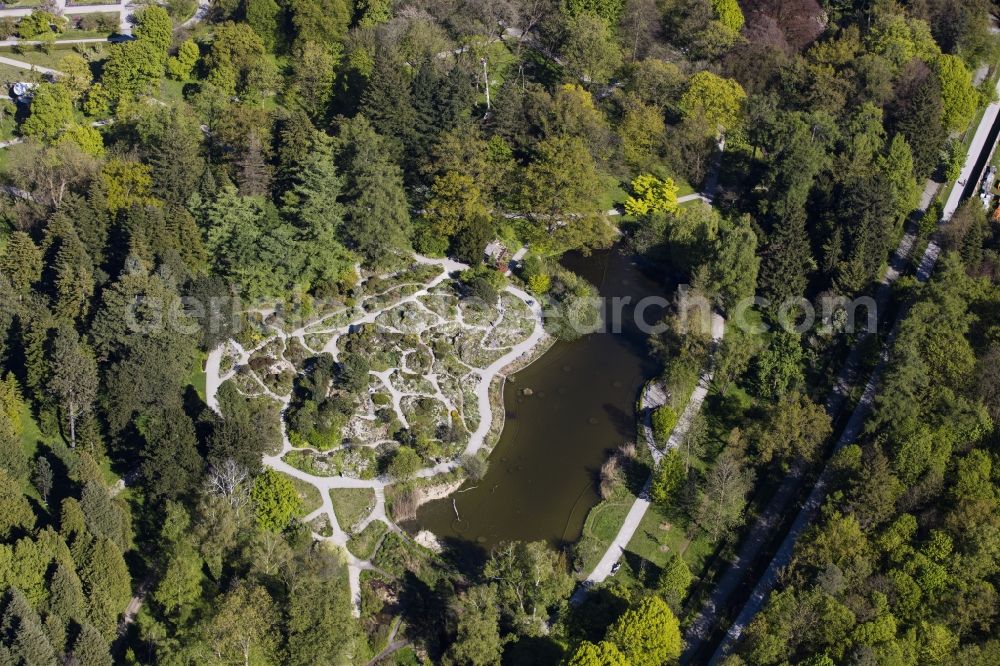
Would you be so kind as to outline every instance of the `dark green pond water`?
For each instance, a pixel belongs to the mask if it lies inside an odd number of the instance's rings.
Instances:
[[[545,540],[557,546],[578,540],[586,514],[598,502],[597,485],[599,470],[608,453],[621,444],[635,440],[634,404],[644,382],[660,369],[648,355],[646,336],[633,326],[632,306],[625,306],[622,333],[598,332],[573,342],[559,342],[529,366],[509,379],[504,390],[506,420],[502,435],[490,458],[489,472],[479,482],[469,482],[450,497],[423,505],[417,513],[416,527],[430,530],[442,540],[456,539],[474,542],[487,548],[503,540]],[[586,257],[570,256],[563,263],[596,285],[605,299],[630,296],[633,304],[647,295],[667,296],[660,282],[641,272],[632,256],[615,248]],[[655,323],[663,309],[654,306],[647,311],[647,319]],[[524,388],[531,388],[532,395],[524,396]]]

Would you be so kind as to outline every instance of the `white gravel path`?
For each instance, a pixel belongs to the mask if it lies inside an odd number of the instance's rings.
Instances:
[[[262,462],[269,467],[312,485],[319,491],[322,499],[321,507],[306,517],[306,523],[324,514],[328,517],[332,532],[331,537],[313,533],[315,539],[333,542],[343,549],[347,565],[355,616],[359,615],[361,571],[372,566],[370,562],[356,558],[345,548],[349,538],[336,516],[330,497],[330,490],[341,488],[371,488],[375,491],[376,502],[372,512],[358,524],[363,527],[375,520],[383,521],[392,531],[402,534],[402,530],[386,514],[384,488],[392,483],[388,478],[362,479],[339,476],[316,476],[295,468],[282,459],[293,448],[287,434],[284,414],[290,402],[290,396],[278,396],[261,383],[261,392],[282,404],[281,420],[282,448],[277,454],[265,456]],[[374,322],[383,313],[407,303],[419,303],[419,298],[448,278],[450,273],[467,269],[467,265],[449,259],[434,259],[417,256],[417,263],[441,266],[443,272],[432,279],[421,289],[403,298],[360,316],[346,325],[326,330],[316,328],[322,321],[309,324],[289,333],[274,328],[276,334],[258,343],[253,349],[245,349],[232,340],[212,350],[206,360],[206,404],[215,411],[219,411],[217,393],[222,384],[234,376],[237,367],[247,364],[253,354],[275,340],[302,339],[308,333],[332,333],[333,337],[325,345],[323,351],[336,354],[336,340],[355,326]],[[475,371],[481,378],[475,388],[480,418],[476,429],[471,434],[463,454],[474,455],[483,447],[493,421],[493,414],[489,391],[492,381],[509,365],[534,349],[545,337],[541,306],[528,293],[509,285],[506,291],[527,304],[534,320],[534,328],[528,337],[508,349],[505,354],[484,369]],[[400,408],[400,399],[406,395],[393,386],[389,377],[398,368],[391,368],[385,371],[371,373],[379,378],[391,395],[393,407],[402,423],[407,423]],[[416,478],[429,478],[452,471],[458,464],[456,459],[417,471]],[[220,367],[227,345],[235,352],[237,359],[232,368],[223,374]],[[435,381],[433,384],[440,395],[440,388]]]

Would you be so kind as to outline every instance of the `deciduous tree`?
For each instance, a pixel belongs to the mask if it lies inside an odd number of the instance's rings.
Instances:
[[[625,656],[629,664],[636,666],[659,666],[675,662],[680,655],[681,647],[681,640],[678,620],[664,601],[656,595],[645,597],[636,607],[625,612],[609,630],[607,639],[618,647]]]
[[[267,469],[254,480],[251,494],[258,525],[264,529],[274,531],[281,531],[286,528],[291,520],[300,511],[301,503],[292,481],[286,476],[271,469]]]

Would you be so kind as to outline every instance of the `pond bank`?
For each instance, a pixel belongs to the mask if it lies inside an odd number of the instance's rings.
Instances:
[[[450,498],[429,502],[419,509],[413,529],[428,529],[444,541],[456,539],[489,547],[503,540],[544,540],[561,547],[578,539],[587,513],[598,501],[596,478],[609,451],[636,439],[635,402],[644,383],[660,369],[648,352],[646,335],[631,324],[631,310],[625,305],[625,324],[620,333],[598,332],[572,342],[559,341],[535,361],[510,376],[511,384],[503,393],[504,424],[485,478],[468,484]],[[587,256],[568,256],[564,264],[597,286],[602,298],[631,297],[633,303],[646,296],[667,296],[671,290],[640,270],[637,258],[619,247]],[[651,307],[646,316],[658,316]]]

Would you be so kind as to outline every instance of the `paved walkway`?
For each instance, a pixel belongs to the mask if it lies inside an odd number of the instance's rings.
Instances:
[[[652,478],[652,474],[631,507],[619,531],[594,569],[585,579],[573,594],[570,602],[579,603],[584,599],[589,588],[604,581],[610,575],[614,565],[620,558],[637,529],[650,505],[648,493]],[[667,443],[667,449],[673,449],[679,445],[690,428],[706,397],[714,374],[714,364],[710,362],[687,404]],[[724,336],[725,322],[721,315],[713,313],[711,334],[714,345],[718,344]],[[654,447],[649,447],[653,450],[654,465],[658,464],[663,453]]]
[[[817,480],[784,539],[738,615],[710,660],[708,664],[719,664],[733,648],[752,619],[763,607],[771,591],[777,583],[778,573],[790,564],[796,542],[806,528],[813,523],[824,500],[832,480],[832,471],[828,465]],[[857,437],[873,403],[877,387],[897,331],[906,314],[905,310],[898,314],[893,329],[881,349],[880,362],[868,378],[863,393],[834,449],[834,453]],[[994,102],[989,105],[978,127],[966,158],[959,181],[967,179],[985,146],[986,137],[1000,110],[1000,103]],[[931,240],[921,258],[916,274],[917,280],[924,282],[929,279],[940,253],[938,242]],[[954,187],[944,209],[942,220],[947,222],[957,208],[963,187]],[[899,271],[890,267],[882,283],[886,287],[899,276]],[[684,655],[688,661],[694,656],[690,644]],[[925,208],[931,199],[926,190],[922,202]],[[1000,92],[1000,81],[996,89]]]
[[[958,183],[967,183],[973,175],[972,173],[975,166],[976,160],[984,149],[989,133],[1000,111],[1000,101],[995,101],[988,105],[972,139],[967,158],[958,178]],[[957,183],[952,189],[943,207],[942,217],[946,220],[950,219],[960,203],[965,186]],[[1000,80],[996,89],[1000,92]]]
[[[63,73],[57,70],[10,58],[4,56],[0,56],[0,64],[5,64],[14,67],[27,70],[34,71],[55,76],[62,76]]]
[[[80,44],[109,43],[109,38],[78,38],[74,39],[59,39],[49,42],[43,42],[36,40],[28,40],[14,39],[0,40],[0,47],[27,46],[36,46],[44,44],[53,45]]]
[[[682,663],[689,663],[704,646],[717,624],[720,611],[728,607],[731,596],[743,586],[751,566],[757,561],[764,547],[773,541],[774,534],[798,497],[805,471],[804,465],[795,463],[743,539],[738,551],[685,633],[686,648],[681,659]],[[862,357],[868,335],[864,335],[854,344],[832,388],[825,407],[832,418],[840,413],[858,380],[858,371],[862,364]],[[876,312],[885,312],[892,292],[891,287],[909,264],[910,253],[915,242],[916,224],[910,224],[897,247],[875,296]],[[920,202],[920,210],[925,210],[932,200],[939,186],[936,182],[928,180]]]

